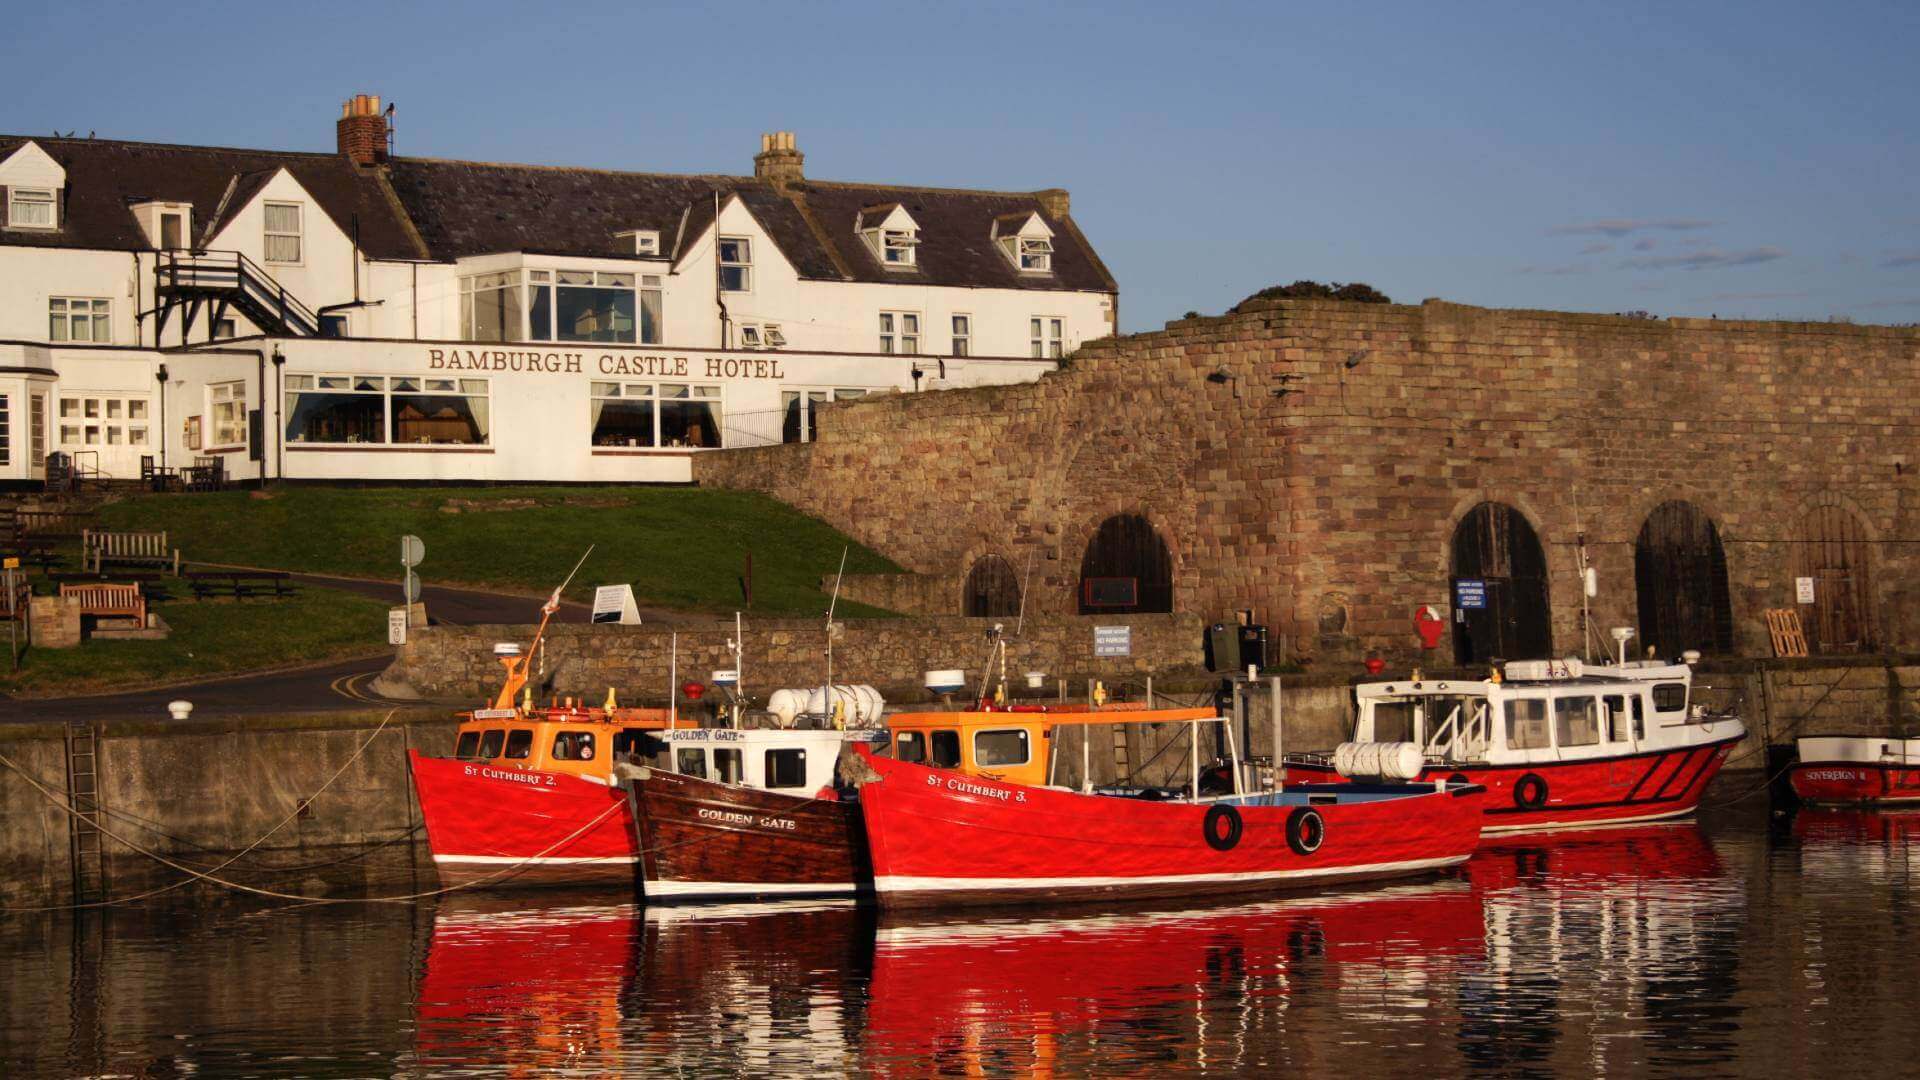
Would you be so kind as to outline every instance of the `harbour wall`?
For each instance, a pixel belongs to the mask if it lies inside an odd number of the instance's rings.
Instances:
[[[448,753],[456,724],[441,711],[310,716],[106,724],[99,746],[99,784],[107,829],[183,864],[205,868],[259,839],[311,796],[313,804],[220,876],[301,896],[343,891],[388,895],[435,888],[433,876],[411,865],[420,821],[409,783],[406,750]],[[1811,661],[1701,665],[1696,682],[1700,703],[1736,709],[1746,720],[1750,735],[1731,755],[1727,770],[1740,774],[1735,796],[1753,792],[1768,764],[1767,745],[1788,746],[1799,735],[1920,733],[1920,658],[1862,657],[1843,663]],[[72,884],[68,815],[13,771],[0,767],[0,908],[68,903]],[[1056,783],[1076,785],[1085,759],[1096,783],[1184,784],[1189,774],[1185,725],[1066,728],[1058,738]],[[1327,750],[1349,736],[1354,715],[1351,680],[1322,675],[1283,676],[1284,751]],[[65,746],[59,725],[27,723],[0,727],[0,753],[62,798],[66,797]],[[115,895],[124,897],[186,877],[108,838],[109,876]],[[1243,756],[1272,752],[1271,702],[1264,682],[1247,695]],[[1210,704],[1211,681],[1190,673],[1155,679],[1159,704]],[[1202,763],[1222,751],[1216,733],[1201,737]],[[447,628],[483,642],[495,628]],[[1117,680],[1139,692],[1144,678]]]

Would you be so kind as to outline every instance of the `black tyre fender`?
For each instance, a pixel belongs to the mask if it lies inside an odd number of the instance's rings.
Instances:
[[[1522,776],[1516,783],[1513,789],[1513,799],[1516,806],[1522,809],[1539,809],[1546,804],[1548,793],[1547,781],[1537,774],[1529,773]]]
[[[1464,773],[1456,771],[1448,777],[1448,781],[1449,786],[1467,786],[1472,783],[1471,779]]]
[[[1233,849],[1240,841],[1244,827],[1243,819],[1236,808],[1228,805],[1216,804],[1208,809],[1203,820],[1203,836],[1207,844],[1216,851],[1224,852]],[[1226,822],[1223,833],[1221,822]]]
[[[1301,856],[1310,856],[1320,850],[1326,838],[1326,826],[1323,816],[1316,810],[1310,807],[1298,807],[1291,812],[1287,819],[1285,828],[1287,844],[1292,851]]]

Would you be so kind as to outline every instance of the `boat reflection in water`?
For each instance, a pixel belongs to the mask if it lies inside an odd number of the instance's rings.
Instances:
[[[1920,809],[1885,810],[1803,807],[1795,813],[1790,831],[1798,846],[1800,868],[1805,878],[1880,884],[1906,882],[1920,859]]]
[[[1138,906],[1038,914],[1033,909],[880,915],[847,902],[642,910],[626,905],[527,907],[525,901],[464,900],[439,910],[420,982],[417,1045],[421,1066],[449,1071],[484,1062],[530,1072],[559,1068],[897,1074],[1134,1071],[1157,1067],[1244,1069],[1306,1064],[1329,1070],[1401,1070],[1415,1053],[1424,1073],[1449,1074],[1481,1068],[1659,1068],[1726,1063],[1745,894],[1691,822],[1550,837],[1485,849],[1461,872],[1436,880],[1235,906]]]

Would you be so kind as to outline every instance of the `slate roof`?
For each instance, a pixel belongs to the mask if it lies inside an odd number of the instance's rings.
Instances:
[[[739,198],[804,279],[1045,290],[1117,291],[1117,285],[1076,227],[1048,215],[1035,194],[804,180],[778,188],[748,176],[665,174],[396,157],[383,168],[359,169],[341,155],[34,137],[69,173],[62,228],[54,233],[0,232],[0,244],[143,250],[149,246],[127,205],[156,198],[193,203],[197,240],[235,214],[280,167],[288,169],[344,232],[358,218],[362,247],[371,258],[452,260],[473,255],[515,251],[603,257],[635,257],[615,234],[636,229],[659,230],[664,254],[673,259],[713,221],[715,196]],[[920,241],[913,270],[886,269],[857,234],[861,210],[903,205],[920,226]],[[1021,274],[991,241],[995,219],[1039,213],[1057,235],[1053,275]],[[29,137],[0,135],[0,161]]]
[[[131,203],[154,200],[192,203],[196,238],[219,217],[230,186],[241,178],[261,184],[283,166],[311,193],[323,211],[346,233],[358,216],[362,248],[374,258],[403,259],[428,257],[411,239],[408,226],[382,188],[383,180],[374,173],[358,169],[340,155],[182,146],[119,141],[0,135],[0,161],[26,142],[33,141],[64,167],[69,177],[60,212],[61,229],[49,232],[0,231],[0,244],[127,250],[152,247],[128,207]]]

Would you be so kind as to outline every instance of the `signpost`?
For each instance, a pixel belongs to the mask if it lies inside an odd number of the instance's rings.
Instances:
[[[424,542],[419,537],[410,534],[401,537],[401,564],[403,568],[403,626],[409,626],[413,606],[418,602],[420,593],[420,580],[412,570],[424,560]]]
[[[1097,626],[1093,628],[1094,642],[1094,654],[1096,658],[1121,657],[1131,657],[1131,626]]]
[[[597,586],[591,617],[592,624],[607,623],[625,625],[640,625],[641,620],[630,584]]]

